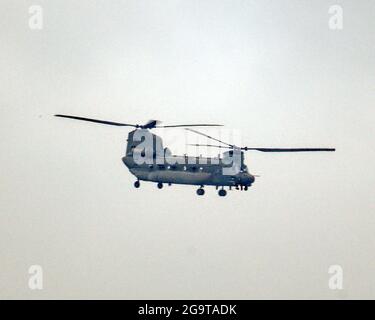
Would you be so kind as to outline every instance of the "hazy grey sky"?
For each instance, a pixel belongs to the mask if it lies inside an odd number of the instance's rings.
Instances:
[[[0,298],[154,298],[231,298],[235,299],[268,298],[375,298],[374,116],[375,96],[375,2],[371,0],[351,1],[275,1],[104,1],[84,0],[27,1],[1,0],[0,5],[0,149]],[[156,118],[168,123],[215,122],[240,132],[245,145],[289,147],[332,146],[338,148],[336,153],[304,154],[273,154],[247,153],[246,160],[251,173],[261,175],[248,192],[230,192],[226,198],[218,197],[214,188],[208,188],[205,197],[197,197],[193,186],[174,186],[158,190],[153,183],[143,183],[139,190],[133,188],[134,178],[122,164],[128,130],[52,118],[56,112],[134,123]],[[336,292],[328,288],[328,266],[337,264],[344,269],[344,289]],[[28,286],[29,265],[42,265],[44,273],[44,289],[31,291]],[[185,148],[179,141],[185,134],[180,130],[158,131],[175,153],[183,153]],[[344,29],[329,30],[329,7],[338,3],[344,11]],[[29,7],[34,4],[42,5],[44,21],[42,30],[29,29]]]

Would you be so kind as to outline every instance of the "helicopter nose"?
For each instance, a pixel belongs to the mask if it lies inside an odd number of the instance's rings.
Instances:
[[[255,179],[256,178],[252,175],[249,175],[249,179],[248,177],[249,181],[250,184],[254,183]]]
[[[243,185],[249,186],[255,181],[255,177],[252,175],[247,173],[245,174],[241,174],[241,176],[239,178],[238,182]]]
[[[249,173],[246,177],[245,181],[246,185],[251,185],[253,182],[254,184],[255,178],[253,175],[250,174]]]

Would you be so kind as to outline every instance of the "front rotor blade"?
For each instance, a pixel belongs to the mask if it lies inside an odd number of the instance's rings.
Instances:
[[[195,133],[206,137],[213,140],[227,145],[228,146],[233,148],[235,146],[228,143],[222,141],[206,134],[200,132],[192,129],[187,128],[184,130],[187,130]]]
[[[247,151],[252,150],[254,150],[264,152],[317,152],[321,151],[326,152],[331,152],[335,151],[335,148],[254,148],[244,147],[240,149]]]
[[[215,145],[207,144],[189,144],[187,145],[193,146],[197,146],[212,147],[227,149],[233,149],[232,147],[226,146]]]
[[[156,126],[156,128],[165,128],[182,127],[217,127],[222,126],[224,125],[216,124],[182,124],[180,125],[172,125],[160,126]]]
[[[139,127],[138,125],[128,124],[115,122],[102,120],[87,118],[75,116],[65,115],[59,114],[54,115],[57,117],[67,118],[77,120],[85,121],[102,124],[108,125],[119,126],[124,126]]]

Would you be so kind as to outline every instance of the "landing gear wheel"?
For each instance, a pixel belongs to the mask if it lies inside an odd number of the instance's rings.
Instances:
[[[248,186],[245,186],[244,189],[246,192],[248,190]]]
[[[203,188],[199,188],[199,190],[198,188],[196,192],[197,194],[197,195],[201,196],[205,194],[205,190]]]
[[[161,189],[163,188],[163,185],[160,181],[157,185],[158,188]]]
[[[139,181],[135,181],[134,184],[134,185],[135,188],[139,188],[140,186],[140,182]]]
[[[225,189],[220,189],[218,193],[219,195],[219,196],[223,197],[226,196],[227,193]]]

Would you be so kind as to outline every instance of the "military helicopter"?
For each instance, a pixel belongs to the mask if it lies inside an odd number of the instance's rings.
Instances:
[[[250,174],[244,160],[244,151],[274,152],[302,152],[335,151],[335,148],[259,148],[243,146],[238,146],[225,142],[206,134],[190,128],[191,127],[217,127],[223,125],[215,124],[184,124],[161,126],[159,120],[151,120],[142,125],[115,122],[62,114],[54,115],[58,117],[91,122],[101,124],[125,127],[132,127],[136,129],[128,133],[126,152],[122,160],[125,165],[137,179],[134,183],[135,188],[140,188],[140,181],[156,182],[158,188],[162,189],[164,184],[173,185],[171,184],[194,185],[199,186],[196,192],[200,197],[205,194],[204,186],[215,186],[219,196],[223,197],[228,194],[224,187],[233,188],[246,191],[255,181],[255,175]],[[175,128],[180,127],[219,143],[219,145],[207,144],[192,144],[190,145],[228,149],[222,156],[212,157],[198,157],[173,155],[169,149],[163,147],[162,139],[149,131],[155,128]]]

